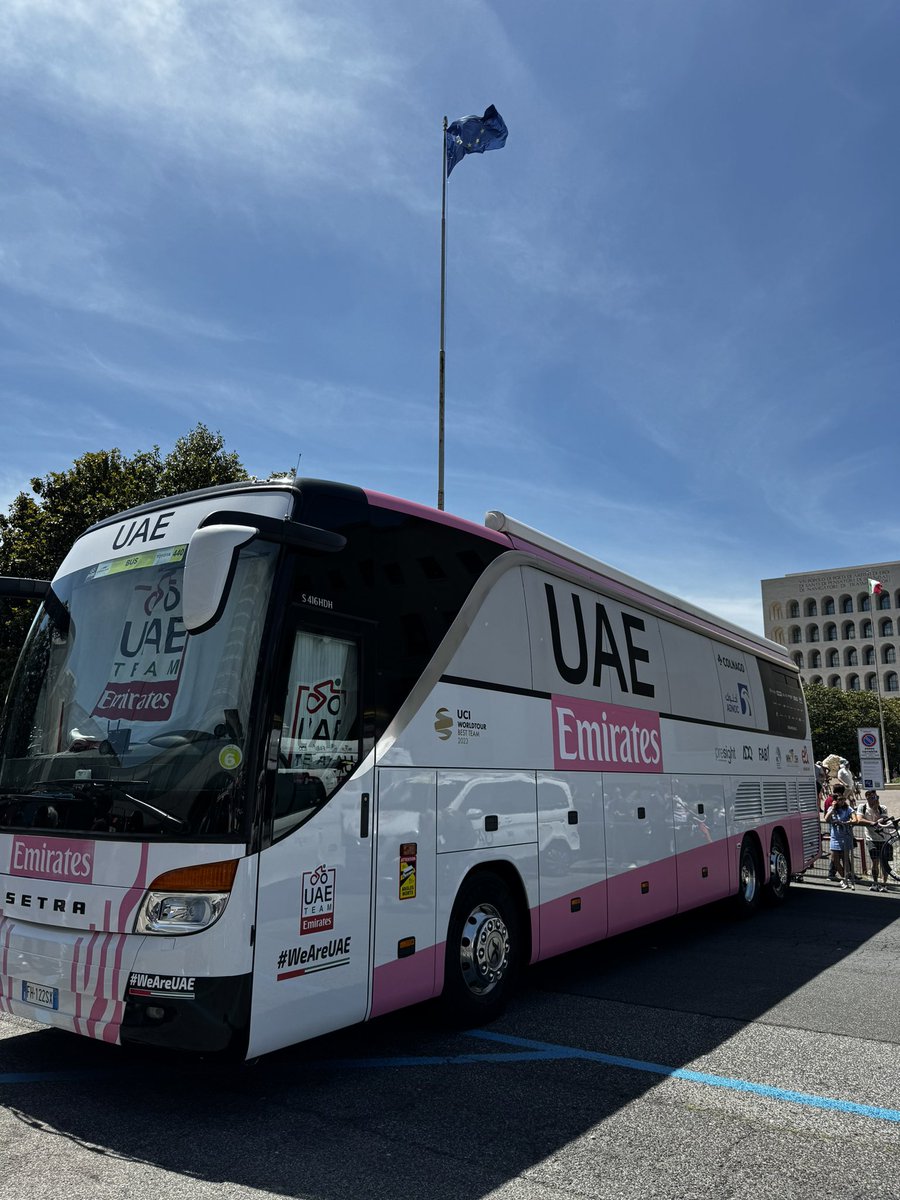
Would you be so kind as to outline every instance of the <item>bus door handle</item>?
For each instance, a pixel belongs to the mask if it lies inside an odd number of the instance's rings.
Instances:
[[[369,835],[369,816],[370,796],[368,792],[361,793],[360,812],[360,838],[367,838]]]

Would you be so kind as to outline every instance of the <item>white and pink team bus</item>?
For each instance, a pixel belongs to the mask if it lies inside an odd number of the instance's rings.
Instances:
[[[766,897],[778,902],[820,847],[814,769],[799,675],[782,648],[674,598],[493,511],[482,527],[421,506],[342,484],[294,479],[214,488],[144,506],[97,524],[76,541],[45,596],[14,676],[0,731],[0,1010],[109,1042],[251,1057],[436,996],[469,1022],[493,1018],[525,965],[730,895],[746,911]]]

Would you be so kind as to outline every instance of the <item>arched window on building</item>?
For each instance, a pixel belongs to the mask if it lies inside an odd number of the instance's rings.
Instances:
[[[800,607],[798,601],[794,600],[788,601],[787,610],[787,614],[788,618],[798,618],[800,615]]]
[[[857,599],[857,611],[863,612],[867,612],[871,610],[870,597],[868,593],[860,593]]]
[[[799,626],[792,626],[789,631],[789,640],[790,644],[797,644],[801,642],[801,630]]]
[[[808,642],[818,642],[820,639],[819,630],[818,626],[814,624],[809,624],[806,629],[806,636],[805,640]]]
[[[898,685],[898,676],[896,672],[887,672],[884,677],[884,690],[887,692],[897,692],[900,688]]]
[[[817,649],[809,652],[809,667],[812,669],[821,667],[821,653]]]
[[[840,613],[845,614],[851,613],[854,611],[852,598],[848,595],[845,595],[840,598]]]
[[[832,649],[826,654],[827,664],[828,667],[835,667],[839,666],[839,653],[837,649]]]
[[[864,646],[862,653],[862,658],[863,664],[868,666],[875,665],[875,652],[873,646]]]
[[[893,645],[888,645],[881,648],[881,660],[883,664],[894,663],[897,661],[896,650]]]
[[[860,624],[860,638],[865,639],[872,637],[872,621],[869,619],[865,619]]]
[[[771,639],[781,645],[785,645],[785,632],[783,626],[775,626],[771,632]]]
[[[856,629],[855,622],[851,621],[843,622],[842,631],[842,640],[855,640],[856,636]]]
[[[847,680],[847,690],[860,691],[860,680],[858,675],[854,673],[849,676]]]
[[[821,686],[822,684],[822,679],[820,675],[815,675],[809,678],[809,683]]]
[[[792,654],[793,660],[799,669],[802,670],[804,669],[804,665],[803,654],[800,650]]]
[[[835,612],[835,603],[833,597],[827,596],[822,598],[822,608],[821,610],[823,615],[833,615]]]
[[[882,610],[891,609],[891,599],[889,591],[884,591],[877,599],[877,607]]]
[[[873,692],[877,690],[876,676],[875,673],[868,673],[865,678],[865,691]]]
[[[808,598],[804,604],[804,614],[806,617],[817,616],[817,601],[813,598]]]
[[[829,623],[824,626],[823,635],[823,640],[828,641],[837,641],[837,626],[833,623]]]
[[[778,621],[782,620],[784,615],[782,603],[780,601],[776,601],[770,604],[769,612],[770,620],[774,621]]]
[[[892,619],[888,617],[879,620],[879,636],[884,637],[892,637],[894,632],[893,623]]]
[[[840,676],[836,675],[831,675],[828,680],[828,687],[837,689],[838,690],[842,690],[842,684]]]
[[[845,650],[844,657],[844,665],[849,667],[858,665],[858,654],[855,647],[850,647]]]

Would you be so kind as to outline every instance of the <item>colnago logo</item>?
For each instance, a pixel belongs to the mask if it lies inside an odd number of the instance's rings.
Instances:
[[[8,874],[16,876],[77,883],[91,883],[93,874],[95,846],[94,841],[81,841],[16,835],[13,839]]]
[[[554,764],[557,769],[582,770],[610,770],[620,772],[660,773],[664,770],[658,712],[639,709],[570,697],[554,695],[551,699],[554,747]]]

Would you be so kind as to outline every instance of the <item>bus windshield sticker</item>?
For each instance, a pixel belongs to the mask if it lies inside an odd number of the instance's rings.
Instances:
[[[162,569],[154,583],[135,584],[125,612],[117,649],[104,687],[90,715],[98,717],[136,721],[160,722],[170,717],[179,684],[187,640],[187,633],[181,617],[180,567],[171,563]]]
[[[99,579],[133,570],[176,563],[182,563],[186,554],[187,544],[156,550],[147,551],[137,554],[102,562],[91,568],[86,577],[87,581]]]

